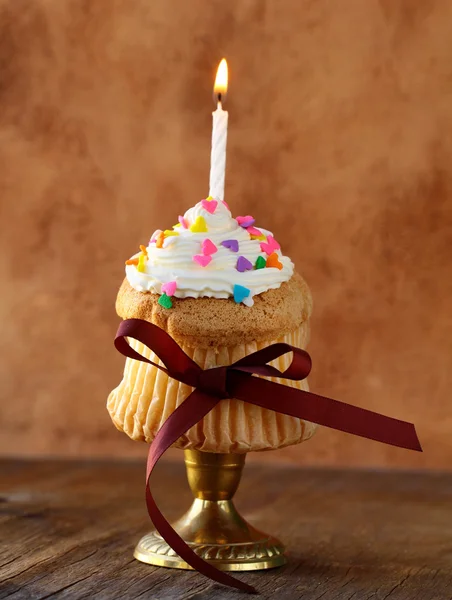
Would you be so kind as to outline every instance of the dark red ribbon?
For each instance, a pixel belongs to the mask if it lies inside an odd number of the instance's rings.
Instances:
[[[201,558],[184,542],[167,521],[155,503],[150,489],[149,480],[155,465],[167,449],[172,445],[189,429],[201,420],[221,399],[236,398],[275,411],[355,435],[411,450],[423,451],[413,424],[389,417],[326,397],[252,376],[277,377],[293,380],[301,380],[307,377],[311,369],[311,359],[308,352],[285,343],[277,343],[257,351],[230,365],[204,370],[192,360],[164,330],[146,321],[138,319],[128,319],[120,324],[115,341],[116,349],[127,357],[147,363],[161,370],[171,377],[194,388],[193,392],[167,419],[150,445],[147,465],[146,484],[146,501],[149,515],[157,530],[178,555],[193,568],[213,580],[249,593],[256,593],[255,588],[221,571]],[[158,356],[165,366],[157,364],[145,358],[129,346],[127,338],[133,338],[146,346]],[[268,363],[290,352],[294,354],[290,365],[283,373]]]

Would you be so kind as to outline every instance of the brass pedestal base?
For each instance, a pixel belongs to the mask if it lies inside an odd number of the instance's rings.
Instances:
[[[232,501],[233,496],[238,486],[245,460],[245,455],[203,453],[198,451],[185,450],[185,459],[189,483],[195,498],[190,510],[172,526],[199,556],[224,571],[243,571],[273,568],[285,564],[284,547],[278,540],[263,533],[248,524],[238,513]],[[155,565],[183,569],[192,569],[168,545],[157,532],[152,532],[141,539],[134,552],[134,557],[142,562]]]

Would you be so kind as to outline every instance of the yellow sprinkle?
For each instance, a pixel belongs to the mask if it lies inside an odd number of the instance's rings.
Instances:
[[[206,232],[208,231],[207,226],[205,220],[203,216],[198,216],[195,221],[190,227],[190,231],[196,233]]]
[[[164,236],[166,237],[175,236],[179,236],[179,233],[171,230],[165,230],[164,232]]]
[[[143,254],[144,254],[147,259],[148,257],[147,250],[145,246],[144,245],[140,245],[140,249]]]
[[[139,256],[137,270],[140,272],[144,272],[147,258],[146,257],[143,253]]]
[[[250,235],[251,240],[262,240],[260,241],[266,240],[266,236],[263,234],[259,235],[259,236],[250,234],[252,235]]]
[[[181,226],[181,225],[182,224],[178,223],[174,225],[173,228],[173,229],[178,228],[182,227]]]
[[[212,201],[214,198],[212,196],[208,196],[206,199],[206,201]]]

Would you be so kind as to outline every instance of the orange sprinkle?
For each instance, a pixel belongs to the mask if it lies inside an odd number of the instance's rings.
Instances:
[[[144,245],[140,245],[140,249],[143,254],[144,254],[147,259],[148,257],[147,250],[145,246]]]
[[[132,258],[134,259],[129,259],[125,261],[125,264],[128,265],[138,265],[139,259],[137,258]]]
[[[279,261],[278,256],[274,251],[270,256],[268,256],[266,263],[266,267],[273,267],[277,268],[280,270],[284,269],[283,268],[283,264]]]
[[[163,231],[161,231],[158,235],[156,239],[156,247],[158,248],[162,248],[163,246],[163,242],[165,238],[165,236]]]

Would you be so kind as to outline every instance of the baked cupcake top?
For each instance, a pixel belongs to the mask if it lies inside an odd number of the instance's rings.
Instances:
[[[152,236],[147,247],[140,246],[141,251],[126,262],[126,277],[131,287],[140,292],[149,292],[160,295],[159,304],[165,308],[172,308],[172,298],[205,298],[229,299],[247,306],[253,306],[255,296],[272,289],[276,289],[293,276],[294,268],[292,261],[281,253],[280,246],[269,230],[255,227],[255,219],[249,215],[233,218],[227,203],[209,197],[200,201],[179,218],[179,222],[169,230],[157,230]]]

